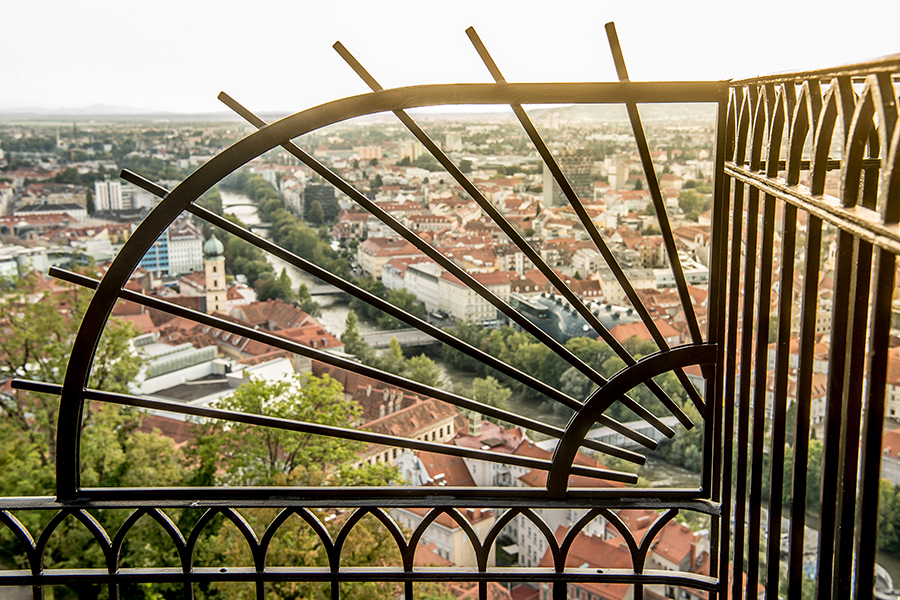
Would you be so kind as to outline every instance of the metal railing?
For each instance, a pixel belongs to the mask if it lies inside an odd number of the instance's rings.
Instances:
[[[900,65],[897,57],[851,67],[736,82],[631,83],[612,25],[607,28],[620,81],[614,83],[508,84],[473,30],[467,32],[496,83],[419,86],[385,91],[340,43],[335,48],[374,92],[321,105],[268,124],[224,93],[220,99],[258,129],[211,160],[170,191],[129,171],[121,176],[163,199],[131,236],[101,281],[56,269],[58,278],[96,290],[78,334],[63,386],[17,380],[17,388],[60,395],[56,497],[0,499],[0,521],[21,543],[28,567],[0,571],[0,585],[32,586],[37,599],[48,585],[105,585],[111,598],[121,597],[123,586],[141,583],[175,583],[191,598],[196,586],[214,582],[249,583],[261,599],[268,585],[281,582],[322,582],[334,599],[351,582],[393,582],[407,599],[415,596],[414,583],[475,581],[484,599],[490,582],[545,582],[556,599],[566,598],[571,584],[628,584],[635,599],[649,586],[683,587],[726,598],[757,597],[760,571],[767,597],[775,598],[786,564],[788,596],[798,598],[801,587],[815,331],[824,235],[836,235],[822,493],[818,551],[818,598],[872,596],[882,425],[896,252],[900,251],[900,132],[892,77]],[[116,302],[125,299],[559,439],[551,461],[439,443],[87,389],[93,352]],[[239,324],[125,289],[127,280],[152,242],[183,212],[229,232],[576,412],[565,429],[500,409]],[[598,387],[585,399],[572,397],[316,265],[196,204],[197,199],[225,176],[279,145],[473,290]],[[320,487],[86,488],[80,482],[81,421],[86,402],[100,402],[282,429],[546,471],[546,486],[534,488],[496,487]],[[305,134],[342,121],[388,110],[394,114],[627,366],[609,380],[297,144]],[[412,107],[458,104],[509,105],[660,350],[638,361],[406,111]],[[690,343],[672,349],[522,105],[572,103],[625,105],[690,336]],[[717,108],[707,333],[702,334],[637,105],[648,103],[713,103]],[[703,471],[697,488],[569,487],[570,475],[631,484],[636,474],[575,464],[581,447],[642,465],[645,456],[585,437],[597,422],[652,450],[656,443],[603,413],[619,401],[668,438],[677,432],[628,395],[642,383],[685,428],[703,425]],[[706,573],[647,569],[647,555],[661,529],[680,511],[694,511],[711,518],[709,561]],[[476,557],[476,567],[414,567],[417,542],[438,517],[446,514],[463,530]],[[624,538],[632,564],[625,569],[565,565],[576,534],[601,517]],[[488,566],[499,535],[517,516],[531,521],[545,539],[553,566],[524,568]],[[69,516],[87,528],[102,553],[104,567],[73,569],[44,568],[47,541]],[[347,566],[341,561],[345,540],[367,514],[386,527],[402,558],[397,566]],[[292,515],[307,523],[325,550],[326,565],[271,566],[266,560],[271,542]],[[177,553],[178,564],[167,568],[123,567],[119,553],[141,519],[158,522]],[[237,526],[253,564],[202,566],[195,546],[213,519],[223,517]],[[786,477],[793,485],[787,560],[782,560],[782,507],[769,501],[767,533],[763,534],[763,489],[780,490]],[[638,540],[617,515],[618,509],[659,510],[659,518]],[[652,378],[672,372],[703,420],[699,423]],[[468,508],[493,509],[502,515],[482,537],[460,511]],[[540,511],[576,510],[580,517],[559,540]],[[411,532],[403,532],[387,511],[400,508],[426,509],[422,522]],[[789,387],[796,403],[792,471],[784,469]],[[15,516],[22,511],[47,511],[47,525],[32,532]],[[131,513],[113,530],[106,530],[95,515],[123,508]],[[253,529],[241,512],[276,509],[261,531]],[[683,369],[701,365],[706,394],[698,392]],[[341,527],[329,529],[322,520],[323,509],[345,514]],[[840,169],[840,195],[827,194],[827,172]],[[802,269],[795,269],[800,223],[805,225]],[[774,373],[768,376],[770,321],[774,322]],[[792,309],[801,306],[797,344],[792,346]],[[176,521],[171,515],[193,509],[195,517]],[[798,292],[793,292],[798,272],[805,274]]]
[[[724,398],[722,451],[725,473],[733,473],[734,488],[722,486],[723,525],[723,544],[731,543],[734,563],[747,563],[747,588],[735,577],[731,597],[754,596],[757,576],[762,570],[768,598],[776,596],[785,566],[788,597],[799,597],[802,586],[808,475],[819,466],[809,464],[812,402],[824,403],[823,450],[818,522],[818,544],[815,582],[818,598],[872,597],[873,591],[880,472],[889,343],[900,201],[900,142],[894,81],[900,67],[900,56],[847,67],[733,82],[728,117],[727,202],[729,218],[718,225],[730,228],[727,317],[717,324],[724,329]],[[813,399],[813,379],[817,352],[817,316],[825,302],[830,314],[826,396]],[[787,479],[790,483],[789,527],[782,527],[782,502],[768,501],[768,523],[764,523],[762,489],[781,490]],[[785,435],[792,435],[792,470],[785,469]],[[833,274],[832,296],[820,285],[827,269]],[[796,407],[793,428],[786,421],[790,402]],[[781,535],[789,535],[786,561],[782,559]]]

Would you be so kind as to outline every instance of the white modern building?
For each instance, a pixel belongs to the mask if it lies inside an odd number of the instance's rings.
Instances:
[[[96,181],[94,187],[94,205],[97,210],[122,210],[124,208],[121,183],[117,181],[104,180],[102,181]]]

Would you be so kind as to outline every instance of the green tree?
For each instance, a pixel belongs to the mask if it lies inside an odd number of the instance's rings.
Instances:
[[[310,315],[317,318],[321,316],[321,307],[312,297],[306,284],[302,283],[299,287],[295,299],[296,303],[299,308]]]
[[[455,326],[445,328],[446,332],[475,347],[481,349],[483,340],[488,334],[487,330],[481,326],[471,321],[459,321]],[[465,371],[475,373],[480,373],[484,367],[480,361],[449,346],[443,346],[442,357],[448,364]]]
[[[322,205],[318,200],[314,200],[311,204],[306,216],[307,220],[311,223],[318,225],[323,223],[325,219],[324,211]]]
[[[17,377],[51,383],[62,383],[77,331],[90,297],[86,290],[73,286],[61,292],[45,292],[40,289],[36,275],[18,280],[0,299],[3,327],[0,331],[0,373],[5,377]],[[12,395],[0,394],[0,413],[6,423],[16,431],[18,440],[35,448],[42,466],[55,464],[58,396],[19,391]],[[132,324],[112,318],[106,327],[95,352],[88,387],[126,394],[144,362],[131,348],[131,339],[139,333]],[[90,426],[91,416],[88,412],[81,427]]]
[[[679,206],[682,210],[687,218],[693,220],[697,220],[698,216],[710,208],[711,204],[711,199],[702,195],[696,191],[689,189],[684,189],[680,191],[678,199]]]
[[[703,433],[702,420],[698,412],[692,403],[686,401],[682,407],[687,416],[697,425],[689,430],[679,429],[675,437],[670,440],[665,440],[660,443],[660,449],[664,458],[669,462],[683,467],[691,471],[699,473],[702,467],[702,449]]]
[[[360,443],[249,425],[210,423],[200,427],[204,430],[203,442],[212,451],[207,455],[220,457],[225,470],[223,481],[232,484],[277,485],[385,485],[399,480],[396,468],[384,464],[353,466],[352,462],[362,447]],[[224,408],[297,420],[344,426],[357,422],[361,414],[358,405],[345,399],[340,384],[326,376],[320,379],[308,374],[274,382],[251,379],[220,405]],[[267,556],[267,563],[274,565],[289,564],[315,566],[328,566],[327,552],[314,532],[294,516],[284,525],[273,537]],[[347,538],[342,553],[342,564],[383,565],[396,556],[397,548],[389,533],[373,518],[366,517],[357,524]],[[246,555],[246,541],[237,528],[220,522],[214,528],[198,559],[198,565],[240,564]],[[267,597],[325,599],[330,597],[329,586],[310,582],[275,582],[267,586]],[[341,597],[353,600],[375,597],[390,597],[394,585],[384,582],[342,586]],[[242,509],[241,514],[255,531],[263,531],[279,513],[277,509]],[[213,583],[209,596],[255,599],[254,589]],[[333,526],[341,526],[352,512],[313,509],[319,519]]]
[[[473,164],[471,160],[464,159],[460,161],[459,167],[461,172],[466,173],[471,173]]]
[[[291,285],[290,279],[284,268],[277,279],[265,275],[256,281],[254,286],[257,294],[258,300],[262,301],[278,299],[291,303],[295,298]]]
[[[420,318],[424,318],[425,314],[425,310],[424,306],[415,295],[405,289],[399,288],[387,292],[386,296],[386,300],[396,307]],[[383,312],[378,311],[376,319],[379,327],[386,329],[399,329],[406,325],[397,319]]]
[[[401,346],[396,337],[392,337],[389,346],[388,352],[379,356],[376,362],[376,367],[384,371],[398,375],[404,372],[406,365],[406,360],[403,355]]]
[[[900,552],[900,488],[887,480],[881,480],[879,489],[877,542],[879,549],[894,553]]]
[[[326,467],[341,464],[353,459],[361,445],[349,441],[273,428],[252,426],[247,424],[215,422],[207,425],[208,442],[217,444],[227,482],[234,485],[318,485],[326,479]],[[320,378],[307,374],[275,381],[252,379],[241,386],[229,397],[219,402],[219,406],[223,409],[328,425],[343,426],[357,421],[360,415],[360,406],[344,398],[342,385],[327,376]]]
[[[571,367],[562,373],[560,380],[560,391],[579,400],[584,400],[595,386],[592,381],[585,376],[576,367]]]
[[[422,354],[407,359],[403,372],[403,375],[407,378],[432,387],[438,387],[441,383],[442,378],[440,369],[433,360]]]
[[[363,364],[372,365],[375,357],[374,352],[361,336],[358,327],[358,319],[355,312],[350,310],[345,321],[345,330],[340,339],[344,344],[346,353],[356,356]]]
[[[501,384],[498,380],[491,376],[483,378],[475,378],[472,383],[472,388],[471,397],[472,399],[489,406],[505,410],[507,407],[507,401],[511,394],[511,390]],[[487,419],[499,424],[501,420],[489,417]]]

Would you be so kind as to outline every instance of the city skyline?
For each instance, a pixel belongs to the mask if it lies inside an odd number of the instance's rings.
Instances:
[[[151,14],[105,0],[90,0],[87,4],[19,3],[7,8],[8,22],[29,25],[11,28],[0,42],[0,48],[7,57],[4,93],[0,95],[0,112],[15,109],[76,109],[99,104],[156,112],[211,113],[225,110],[215,97],[222,89],[258,112],[292,112],[369,90],[330,47],[339,39],[384,87],[466,81],[485,82],[491,79],[465,35],[466,27],[474,25],[509,81],[602,81],[616,79],[602,25],[615,20],[632,80],[689,80],[746,77],[791,69],[814,68],[874,58],[899,51],[891,31],[893,19],[875,18],[898,10],[885,0],[863,0],[850,14],[834,2],[818,3],[815,8],[766,1],[747,12],[708,1],[676,4],[653,1],[635,4],[565,0],[555,3],[519,2],[513,12],[508,6],[461,1],[445,12],[425,10],[408,0],[374,4],[352,1],[334,7],[321,4],[300,7],[277,0],[258,2],[251,7],[208,9],[208,4],[162,1]],[[739,44],[758,42],[755,52],[729,53],[726,48],[743,34],[747,39]],[[761,35],[762,27],[777,33],[781,20],[790,34],[769,42]]]

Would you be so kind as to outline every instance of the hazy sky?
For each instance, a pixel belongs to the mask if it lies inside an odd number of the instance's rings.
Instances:
[[[818,1],[764,0],[731,4],[720,1],[600,0],[492,1],[331,0],[327,2],[264,0],[243,3],[164,0],[140,4],[119,0],[7,0],[2,11],[0,109],[17,107],[76,108],[98,103],[177,112],[210,112],[224,109],[215,97],[222,89],[255,111],[295,111],[368,90],[330,46],[339,39],[385,87],[431,83],[490,81],[464,31],[474,25],[509,81],[604,81],[616,79],[602,25],[615,20],[632,80],[728,79],[802,68],[826,67],[900,52],[900,2],[893,0]]]

